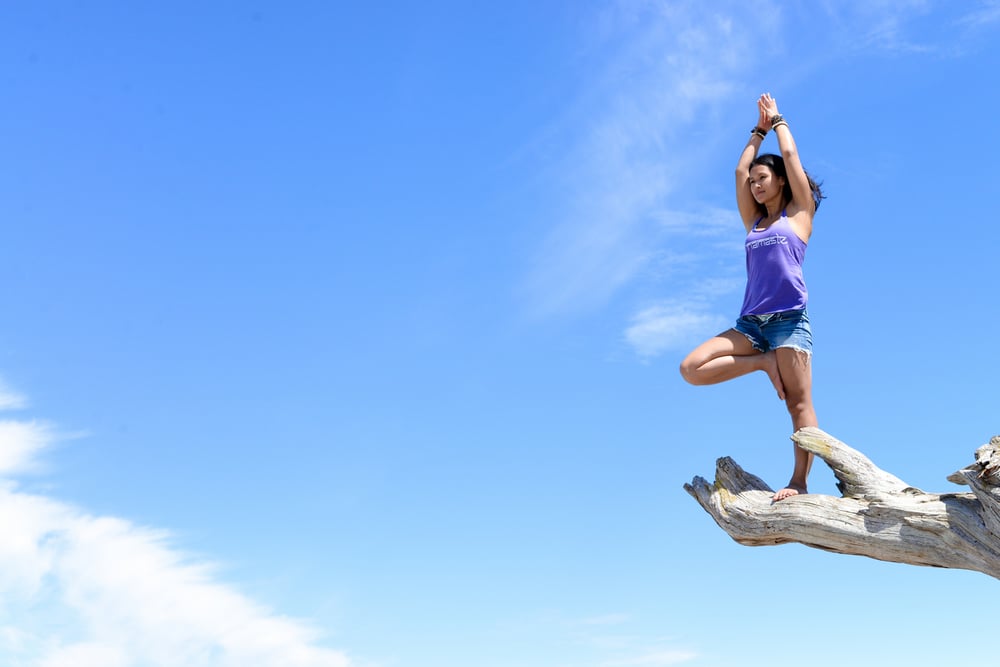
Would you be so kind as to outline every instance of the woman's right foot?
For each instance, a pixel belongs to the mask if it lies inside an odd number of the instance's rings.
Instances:
[[[778,368],[776,353],[773,350],[768,352],[764,353],[764,365],[763,369],[767,374],[772,384],[777,392],[778,397],[781,401],[785,399],[785,393],[783,383]]]

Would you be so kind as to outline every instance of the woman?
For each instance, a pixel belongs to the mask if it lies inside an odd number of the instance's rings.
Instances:
[[[779,113],[776,101],[766,92],[758,100],[759,119],[740,157],[736,170],[736,189],[738,208],[747,232],[746,246],[748,278],[743,307],[736,326],[706,341],[693,350],[681,364],[680,371],[685,380],[695,385],[715,384],[759,370],[765,372],[791,415],[793,430],[818,425],[811,393],[811,333],[807,311],[807,292],[802,272],[802,264],[812,229],[813,217],[823,196],[819,187],[803,169],[789,125]],[[807,493],[807,479],[813,455],[794,445],[794,469],[788,485],[775,493],[772,500],[781,501],[793,495]],[[757,154],[765,136],[773,128],[782,155]]]

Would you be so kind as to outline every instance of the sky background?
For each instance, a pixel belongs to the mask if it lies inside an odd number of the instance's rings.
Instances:
[[[996,191],[1000,96],[1000,2],[651,2],[80,2],[0,5],[0,276],[3,322],[0,331],[0,663],[17,667],[659,667],[884,664],[922,667],[995,661],[995,647],[974,632],[995,615],[996,581],[977,573],[919,568],[789,546],[751,549],[732,542],[681,488],[726,455],[778,488],[792,471],[789,417],[760,373],[716,387],[688,387],[676,368],[691,346],[731,325],[741,304],[745,266],[731,171],[757,117],[755,98],[771,91],[794,132],[804,163],[829,195],[818,213],[805,267],[815,339],[814,394],[820,426],[912,485],[934,492],[961,490],[945,480],[1000,430],[996,402],[998,302]],[[833,475],[820,461],[809,480],[813,493],[835,493]]]

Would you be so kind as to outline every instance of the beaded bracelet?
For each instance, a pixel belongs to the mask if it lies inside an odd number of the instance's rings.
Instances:
[[[758,126],[756,126],[751,130],[751,134],[759,137],[763,140],[766,136],[767,132]]]

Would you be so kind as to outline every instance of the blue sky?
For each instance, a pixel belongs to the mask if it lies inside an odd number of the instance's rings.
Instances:
[[[0,191],[2,307],[0,389],[0,656],[16,667],[232,666],[335,667],[758,667],[796,660],[817,667],[859,663],[939,667],[960,650],[970,664],[994,659],[990,642],[969,641],[973,628],[996,612],[985,575],[888,564],[793,546],[753,549],[734,544],[681,488],[726,454],[776,487],[790,474],[789,420],[765,378],[756,376],[709,388],[685,386],[676,367],[691,346],[731,324],[743,296],[742,230],[732,192],[732,168],[755,120],[757,95],[771,91],[794,131],[805,164],[829,195],[817,216],[806,265],[815,338],[814,393],[821,426],[909,483],[933,492],[959,490],[945,480],[1000,428],[996,418],[997,232],[995,208],[1000,10],[998,2],[623,2],[216,3],[39,2],[0,6]],[[833,475],[820,463],[810,479],[813,492],[834,494]]]

